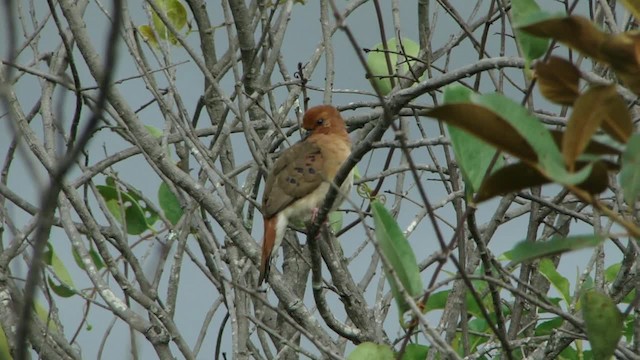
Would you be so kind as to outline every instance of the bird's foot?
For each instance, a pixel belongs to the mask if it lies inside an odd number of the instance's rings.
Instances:
[[[320,209],[319,207],[316,207],[311,210],[311,218],[309,224],[313,224],[318,216]],[[328,227],[329,223],[328,218],[327,216],[320,226],[317,236],[318,237],[320,237],[322,230],[324,227]]]
[[[309,223],[314,223],[319,213],[320,209],[319,207],[316,207],[311,210],[311,222]],[[329,221],[328,215],[320,225],[321,228],[328,225],[329,223],[328,219]]]

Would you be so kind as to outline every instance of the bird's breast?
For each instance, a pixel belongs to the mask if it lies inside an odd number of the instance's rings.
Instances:
[[[296,221],[306,222],[310,220],[313,210],[321,206],[329,189],[329,183],[324,182],[309,194],[295,201],[284,210],[282,212],[286,217]]]
[[[319,209],[323,204],[326,196],[331,185],[327,182],[323,182],[321,185],[308,195],[296,201],[283,210],[282,214],[288,218],[298,222],[306,222],[310,221],[314,209]],[[348,195],[351,189],[353,182],[353,169],[341,185],[340,192],[337,196],[332,206],[330,211],[336,210]]]

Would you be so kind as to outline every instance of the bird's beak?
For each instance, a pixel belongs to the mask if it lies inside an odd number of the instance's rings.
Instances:
[[[311,132],[303,128],[301,128],[301,136],[302,140],[304,140],[309,136]]]

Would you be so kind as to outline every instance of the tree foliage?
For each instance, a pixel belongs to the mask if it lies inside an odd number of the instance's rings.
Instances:
[[[0,101],[6,129],[0,185],[0,359],[24,359],[31,353],[45,359],[121,356],[110,337],[128,340],[126,350],[133,359],[152,352],[160,359],[230,358],[467,359],[592,359],[640,357],[637,240],[640,236],[640,137],[635,124],[640,83],[640,37],[636,30],[640,9],[635,1],[476,1],[380,1],[148,0],[141,2],[46,1],[4,2],[6,52],[0,65]],[[276,261],[264,287],[257,287],[261,232],[260,199],[264,175],[281,148],[297,140],[298,119],[314,103],[332,103],[342,110],[353,138],[353,153],[336,178],[339,184],[355,166],[357,187],[349,195],[330,190],[326,204],[339,195],[348,195],[340,210],[330,214],[325,204],[312,224],[295,224],[286,235],[283,260]],[[312,7],[320,21],[305,34],[291,34],[289,20]],[[308,54],[287,47],[287,39],[301,36],[317,46]],[[375,40],[364,44],[361,28],[375,31]],[[369,23],[350,21],[363,12]],[[136,73],[120,77],[119,67]],[[415,29],[404,24],[415,19]]]

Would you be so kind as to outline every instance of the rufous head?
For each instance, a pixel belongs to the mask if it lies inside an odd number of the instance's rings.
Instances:
[[[308,109],[304,115],[303,120],[302,127],[310,132],[311,134],[316,133],[342,133],[346,134],[346,127],[345,123],[337,109],[330,105],[320,105]]]

